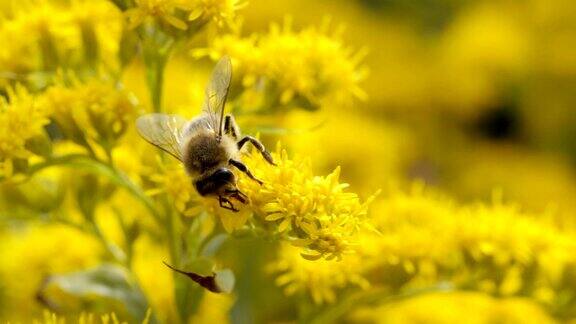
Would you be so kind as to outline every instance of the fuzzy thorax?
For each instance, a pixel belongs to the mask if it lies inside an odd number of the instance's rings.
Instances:
[[[203,130],[196,133],[189,138],[184,148],[184,153],[183,157],[185,166],[188,173],[193,177],[197,177],[217,167],[227,165],[229,160],[238,156],[238,149],[235,141],[225,133],[219,141],[217,134],[210,130]]]

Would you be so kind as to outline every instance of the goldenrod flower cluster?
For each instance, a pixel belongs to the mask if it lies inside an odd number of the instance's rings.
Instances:
[[[311,171],[310,160],[303,158],[289,159],[286,151],[279,151],[276,155],[277,167],[266,165],[265,161],[257,155],[252,155],[247,159],[247,163],[256,170],[256,174],[264,183],[263,187],[249,179],[242,179],[238,187],[251,198],[250,210],[268,226],[274,225],[279,234],[286,235],[292,244],[303,248],[302,256],[309,259],[318,259],[322,257],[327,259],[340,258],[346,253],[353,252],[358,241],[358,237],[362,232],[370,229],[368,217],[368,206],[373,197],[362,203],[358,195],[346,191],[347,184],[339,182],[340,171],[339,167],[326,177],[314,176]]]
[[[236,0],[226,0],[222,1],[208,0],[136,0],[134,7],[127,10],[126,15],[130,22],[130,28],[134,28],[144,23],[146,19],[150,18],[154,19],[158,22],[174,27],[181,30],[189,29],[188,22],[199,20],[203,23],[213,21],[220,26],[233,23],[236,11],[242,8],[247,3]]]
[[[83,313],[78,316],[66,317],[68,316],[60,316],[55,313],[45,312],[42,320],[34,320],[33,324],[64,324],[72,322],[76,323],[85,324],[124,324],[128,322],[120,320],[116,313],[109,313],[102,315],[97,315],[93,313]],[[150,321],[150,313],[148,313],[148,316],[140,323],[144,324],[148,324]]]
[[[383,234],[365,233],[360,241],[358,254],[345,258],[343,262],[317,261],[313,262],[296,257],[296,249],[283,246],[281,255],[270,269],[277,274],[277,282],[284,287],[287,294],[308,293],[316,303],[334,302],[338,292],[355,287],[360,295],[370,295],[368,284],[375,291],[385,292],[389,295],[417,294],[418,287],[435,287],[431,290],[450,291],[461,289],[479,291],[478,296],[519,297],[526,298],[553,314],[562,317],[568,316],[576,301],[572,292],[576,283],[572,276],[576,259],[572,252],[576,246],[572,237],[573,233],[564,231],[553,224],[519,211],[517,207],[496,202],[492,206],[476,205],[462,206],[441,195],[423,189],[421,185],[416,185],[409,193],[395,192],[373,207],[375,227]]]
[[[5,6],[11,9],[5,11],[0,19],[0,41],[3,45],[0,50],[0,85],[7,80],[23,82],[33,81],[43,83],[49,79],[49,74],[59,67],[78,68],[94,67],[97,61],[100,65],[110,66],[116,64],[115,59],[119,46],[118,42],[120,38],[122,26],[120,14],[110,2],[101,0],[91,1],[75,1],[65,2],[36,0],[21,2],[9,0]]]
[[[372,248],[370,252],[380,256],[381,262],[370,266],[382,269],[379,276],[374,279],[384,285],[400,289],[407,289],[427,283],[442,282],[454,288],[471,289],[497,296],[521,296],[531,298],[558,315],[566,315],[565,311],[574,306],[575,299],[563,300],[567,289],[571,291],[576,283],[571,277],[576,259],[572,252],[576,246],[572,238],[573,232],[561,229],[551,221],[545,221],[552,218],[545,215],[534,215],[523,212],[516,206],[495,201],[491,206],[481,205],[460,206],[441,196],[425,192],[421,187],[417,186],[407,194],[397,193],[384,200],[377,210],[376,227],[385,234],[382,239],[370,240]],[[395,276],[386,276],[389,271]]]
[[[0,177],[10,177],[24,168],[32,156],[41,154],[42,150],[36,150],[39,146],[34,144],[48,141],[43,127],[49,122],[48,117],[48,109],[44,106],[38,104],[30,93],[22,86],[7,88],[7,98],[0,98],[0,123],[2,126],[0,129]]]
[[[271,264],[268,269],[275,277],[275,283],[283,288],[284,293],[289,296],[297,295],[301,298],[310,298],[315,304],[333,303],[337,301],[339,293],[344,289],[352,287],[366,290],[370,287],[370,283],[363,275],[365,268],[363,261],[363,257],[359,254],[349,255],[341,260],[330,259],[310,260],[302,257],[299,249],[288,244],[283,244],[280,248],[280,252],[276,261]]]
[[[360,65],[365,53],[348,47],[341,40],[338,30],[330,32],[328,23],[319,28],[312,27],[297,31],[293,28],[290,20],[286,20],[283,25],[272,24],[267,34],[254,34],[243,38],[237,33],[223,35],[213,40],[210,48],[192,51],[195,56],[207,55],[214,59],[227,54],[235,61],[237,67],[235,71],[238,79],[245,91],[247,109],[277,109],[283,107],[296,107],[312,109],[327,105],[350,103],[352,98],[364,98],[365,94],[359,85],[366,75],[366,68]],[[264,87],[267,98],[258,98],[257,94],[261,94]]]
[[[194,216],[198,215],[198,210],[197,205],[201,200],[188,176],[183,168],[182,168],[173,164],[168,166],[164,166],[156,173],[149,176],[149,180],[151,181],[151,188],[147,192],[148,195],[153,196],[164,193],[171,197],[172,202],[176,210],[180,213],[187,216]]]
[[[96,142],[109,151],[116,145],[119,138],[127,129],[136,114],[137,101],[135,97],[110,80],[93,78],[84,83],[73,76],[68,82],[63,80],[48,88],[38,100],[52,113],[52,117],[65,138],[69,139],[78,144],[85,145]]]
[[[441,323],[451,323],[460,321],[468,317],[471,323],[491,323],[500,321],[514,323],[556,323],[538,305],[527,299],[519,298],[508,298],[498,299],[479,293],[458,291],[456,292],[444,292],[432,293],[405,300],[400,300],[387,305],[380,306],[375,309],[362,308],[351,316],[352,320],[361,322],[384,323],[428,322]],[[475,314],[474,318],[469,318],[470,314]]]

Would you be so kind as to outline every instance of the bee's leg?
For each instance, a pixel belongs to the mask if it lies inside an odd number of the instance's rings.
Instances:
[[[235,208],[231,201],[224,197],[220,196],[218,198],[219,202],[219,206],[225,209],[226,209],[230,210],[234,212],[238,212],[239,210]],[[227,205],[224,204],[226,203]]]
[[[257,182],[261,185],[263,184],[263,182],[254,177],[254,176],[249,170],[246,165],[245,165],[241,162],[236,160],[230,159],[229,162],[229,164],[235,167],[239,170],[246,174],[249,177]]]
[[[240,191],[241,190],[236,190],[234,197],[240,201],[245,204],[248,200],[248,196]]]
[[[224,133],[229,135],[232,136],[236,141],[240,135],[239,127],[237,125],[233,116],[229,114],[228,113],[225,117],[224,122]]]
[[[234,189],[236,190],[227,190],[226,193],[232,198],[234,198],[244,204],[246,204],[248,200],[248,197],[238,189]]]
[[[273,165],[277,165],[274,162],[272,157],[270,153],[266,150],[264,146],[260,141],[255,138],[251,136],[245,136],[237,143],[238,147],[238,149],[240,149],[248,142],[252,143],[255,148],[259,151],[267,162]]]

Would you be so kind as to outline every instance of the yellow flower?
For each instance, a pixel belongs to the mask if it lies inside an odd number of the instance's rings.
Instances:
[[[43,127],[49,123],[47,110],[39,104],[31,94],[22,86],[17,86],[14,88],[8,88],[7,98],[0,98],[0,177],[10,177],[13,173],[18,171],[19,165],[23,160],[26,164],[26,160],[35,154],[31,151],[30,143],[35,137],[46,137]]]
[[[110,149],[117,144],[118,139],[122,136],[132,122],[136,111],[137,101],[130,93],[113,84],[111,80],[94,78],[84,82],[74,79],[69,82],[60,81],[55,85],[47,89],[40,99],[52,112],[52,116],[65,137],[79,144],[84,145],[91,142],[100,143],[105,149]]]
[[[363,308],[353,313],[349,318],[355,322],[386,323],[452,323],[463,322],[476,324],[501,322],[510,323],[556,323],[553,319],[535,303],[527,299],[515,298],[509,298],[497,299],[485,294],[474,292],[465,292],[456,291],[443,293],[431,293],[406,299],[391,303],[387,303],[377,307]]]
[[[188,30],[188,21],[200,20],[203,22],[213,21],[219,26],[231,25],[235,16],[236,11],[242,8],[246,3],[235,0],[136,0],[136,6],[126,11],[126,15],[130,23],[130,28],[134,28],[144,23],[147,18],[151,18],[174,27],[181,30]]]
[[[12,1],[12,9],[5,16],[0,18],[0,41],[3,45],[0,49],[0,69],[8,78],[23,81],[40,81],[41,85],[45,85],[46,73],[53,71],[59,66],[64,64],[68,67],[77,67],[89,61],[94,62],[100,59],[109,64],[114,63],[120,37],[121,21],[119,13],[108,1],[100,0],[82,0],[67,2],[59,2],[34,0],[23,2]],[[29,77],[28,73],[34,74]]]
[[[178,16],[176,11],[181,10],[181,11],[189,9],[188,1],[177,0],[136,0],[136,6],[125,12],[129,20],[129,27],[134,28],[139,26],[148,18],[152,18],[157,19],[174,27],[179,29],[186,30],[188,27],[185,21]]]
[[[152,183],[152,188],[145,192],[149,195],[154,196],[162,193],[166,193],[171,198],[175,208],[177,211],[186,216],[197,216],[200,212],[199,206],[202,202],[201,198],[197,192],[193,185],[193,180],[185,171],[183,167],[174,164],[168,165],[161,164],[160,170],[150,175],[149,179]]]
[[[363,289],[367,289],[369,285],[368,281],[362,277],[362,273],[365,269],[361,258],[357,255],[346,256],[343,260],[318,260],[314,261],[303,259],[300,255],[299,249],[288,244],[282,244],[278,253],[277,260],[270,264],[269,270],[277,276],[275,280],[276,284],[283,287],[284,291],[287,295],[304,294],[308,294],[316,304],[331,303],[336,301],[338,291],[349,286],[356,286]]]
[[[56,7],[44,1],[34,5],[14,6],[15,10],[10,18],[4,18],[1,25],[0,36],[5,45],[0,53],[0,60],[3,70],[17,72],[30,72],[34,69],[38,70],[54,68],[60,52],[69,50],[75,40],[70,34],[66,24],[66,15]]]
[[[235,73],[241,81],[247,96],[262,92],[262,86],[265,86],[266,94],[271,98],[265,98],[265,102],[260,103],[264,109],[292,106],[314,109],[325,105],[349,103],[352,97],[362,98],[366,96],[358,84],[366,77],[366,70],[359,65],[364,55],[364,51],[354,51],[344,45],[338,33],[329,34],[326,28],[307,28],[300,31],[294,31],[289,20],[282,26],[272,25],[268,34],[257,34],[244,38],[236,34],[223,35],[214,39],[210,48],[192,51],[194,56],[207,55],[216,60],[223,55],[229,55],[233,60]]]
[[[91,313],[82,313],[78,315],[74,316],[59,315],[46,311],[45,310],[44,315],[42,320],[35,319],[33,322],[35,324],[64,324],[69,323],[92,324],[126,324],[127,322],[122,320],[114,313],[99,314]],[[140,323],[145,324],[149,324],[152,313],[149,310],[145,319]]]
[[[358,241],[358,234],[371,227],[367,215],[367,208],[373,197],[362,203],[356,194],[344,190],[349,185],[339,182],[340,169],[338,168],[327,177],[313,176],[309,160],[300,158],[289,159],[286,152],[278,149],[278,153],[274,155],[277,166],[271,166],[257,154],[251,154],[244,159],[257,178],[265,183],[261,186],[247,177],[240,177],[238,187],[250,198],[251,204],[242,210],[252,211],[255,217],[264,222],[267,227],[274,226],[274,230],[295,245],[302,247],[302,256],[310,259],[327,258],[325,259],[340,258],[344,254],[353,252]]]
[[[191,8],[193,8],[188,17],[189,20],[203,19],[204,20],[211,20],[221,27],[227,25],[232,25],[236,12],[246,6],[248,2],[241,0],[192,0]]]
[[[123,25],[122,14],[108,1],[96,0],[77,0],[72,2],[69,9],[69,23],[76,27],[75,32],[82,41],[82,48],[85,59],[90,63],[108,67],[117,67],[117,54],[119,50]]]
[[[576,283],[568,274],[574,271],[576,257],[573,252],[576,248],[572,231],[559,228],[547,220],[546,215],[531,215],[512,205],[506,205],[496,201],[490,205],[478,204],[461,206],[442,196],[424,191],[422,186],[417,186],[409,193],[394,192],[376,205],[375,227],[384,234],[378,239],[367,238],[362,246],[370,246],[364,252],[370,254],[373,268],[378,269],[380,274],[371,279],[371,283],[377,286],[396,287],[400,292],[405,289],[428,287],[441,281],[457,288],[474,289],[501,296],[522,296],[532,298],[553,309],[567,291],[575,291]],[[563,316],[567,315],[562,311],[558,311]]]
[[[153,197],[163,194],[167,195],[174,209],[183,216],[192,217],[199,216],[203,211],[215,216],[219,219],[225,230],[229,233],[242,228],[250,216],[250,211],[246,210],[237,213],[227,212],[220,207],[217,200],[212,197],[201,197],[194,186],[194,179],[187,174],[181,164],[166,162],[157,159],[153,168],[151,168],[144,173],[144,178],[146,185],[146,194]],[[213,226],[216,220],[215,219],[209,227]]]

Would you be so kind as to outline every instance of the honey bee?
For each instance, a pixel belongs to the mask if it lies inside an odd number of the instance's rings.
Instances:
[[[218,199],[220,207],[236,212],[238,211],[230,199],[234,199],[245,204],[249,198],[237,188],[236,178],[230,167],[236,168],[258,183],[262,184],[240,160],[240,150],[245,144],[250,143],[257,149],[268,163],[275,165],[271,154],[267,151],[262,143],[252,136],[241,137],[240,130],[231,114],[224,114],[224,108],[230,85],[232,73],[232,65],[229,57],[225,56],[217,63],[205,92],[205,97],[202,107],[202,113],[198,116],[189,121],[178,115],[172,115],[157,113],[144,115],[137,119],[136,124],[139,133],[145,140],[170,154],[182,162],[187,172],[193,179],[194,185],[198,193],[202,196],[212,196]]]

